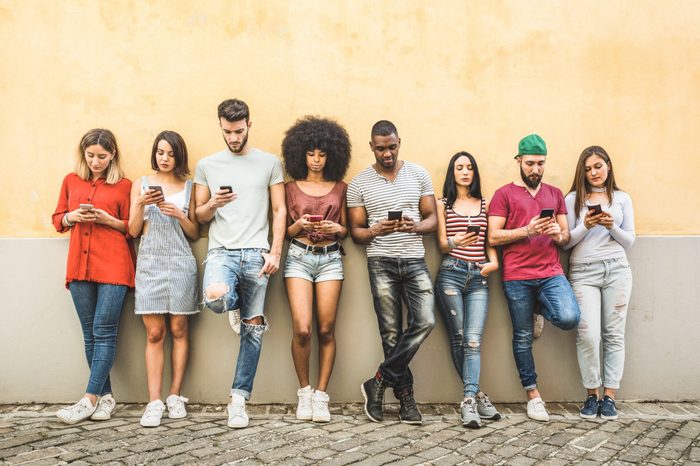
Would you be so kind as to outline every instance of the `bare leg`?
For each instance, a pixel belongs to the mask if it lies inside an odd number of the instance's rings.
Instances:
[[[312,315],[313,293],[313,284],[306,280],[298,278],[287,278],[285,281],[291,311],[293,327],[293,336],[291,344],[291,351],[300,387],[306,387],[309,383],[309,361],[311,346],[311,331]]]
[[[170,315],[170,325],[173,341],[171,360],[172,368],[172,380],[169,394],[180,395],[181,387],[188,360],[189,341],[188,336],[188,316],[184,315]]]
[[[339,280],[321,282],[316,284],[317,329],[319,345],[319,373],[317,389],[324,392],[326,391],[333,367],[336,351],[335,327],[338,303],[343,282]]]
[[[145,353],[148,389],[149,393],[149,401],[154,401],[161,398],[162,382],[162,376],[164,364],[164,357],[163,344],[166,331],[164,315],[156,314],[147,314],[143,316],[143,321],[146,328],[147,338]]]

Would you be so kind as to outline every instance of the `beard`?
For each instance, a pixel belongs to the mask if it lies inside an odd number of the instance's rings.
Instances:
[[[539,185],[542,179],[542,175],[534,175],[527,176],[520,166],[520,171],[521,177],[524,183],[531,189],[536,189]]]
[[[247,132],[245,136],[242,140],[238,146],[233,146],[227,143],[228,148],[234,153],[240,153],[246,145],[248,140],[248,134]],[[226,143],[226,139],[224,137],[225,141]]]

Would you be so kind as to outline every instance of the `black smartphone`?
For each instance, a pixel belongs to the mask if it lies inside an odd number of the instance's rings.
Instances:
[[[223,185],[218,187],[220,188],[218,189],[228,191],[228,193],[232,193],[232,186],[228,185]]]
[[[602,208],[600,204],[595,204],[597,205],[588,205],[587,207],[589,211],[592,211],[593,215],[597,215],[601,213],[602,213]]]
[[[542,209],[540,215],[541,218],[552,217],[554,216],[554,209]]]
[[[402,211],[389,211],[388,214],[388,220],[401,220],[402,218]]]
[[[474,233],[479,234],[480,232],[480,226],[476,225],[468,225],[467,228],[467,232],[470,233]]]
[[[162,187],[157,185],[153,185],[148,187],[150,188],[148,189],[159,192],[161,195],[162,196],[164,197],[164,193]]]

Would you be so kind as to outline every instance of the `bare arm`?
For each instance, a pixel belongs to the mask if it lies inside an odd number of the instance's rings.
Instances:
[[[284,184],[280,182],[269,187],[272,213],[272,228],[273,238],[270,252],[262,254],[264,260],[264,264],[258,275],[259,278],[264,274],[271,275],[279,270],[280,260],[282,248],[286,230],[286,221],[287,215]]]
[[[439,249],[444,254],[450,253],[451,249],[447,241],[446,224],[445,206],[443,202],[439,202],[436,206],[437,214],[437,238]]]
[[[433,232],[436,230],[438,224],[436,210],[437,210],[435,198],[433,195],[429,195],[420,197],[419,208],[422,219],[421,221],[415,224],[413,231],[418,234],[423,235]]]

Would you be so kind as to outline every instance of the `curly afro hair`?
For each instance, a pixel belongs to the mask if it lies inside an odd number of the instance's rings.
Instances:
[[[282,154],[286,171],[293,180],[305,180],[308,174],[306,159],[307,152],[318,149],[326,153],[326,163],[323,174],[325,179],[331,181],[341,181],[345,175],[351,158],[351,145],[348,134],[342,126],[333,120],[316,116],[304,116],[296,121],[294,125],[287,130],[282,145]]]

